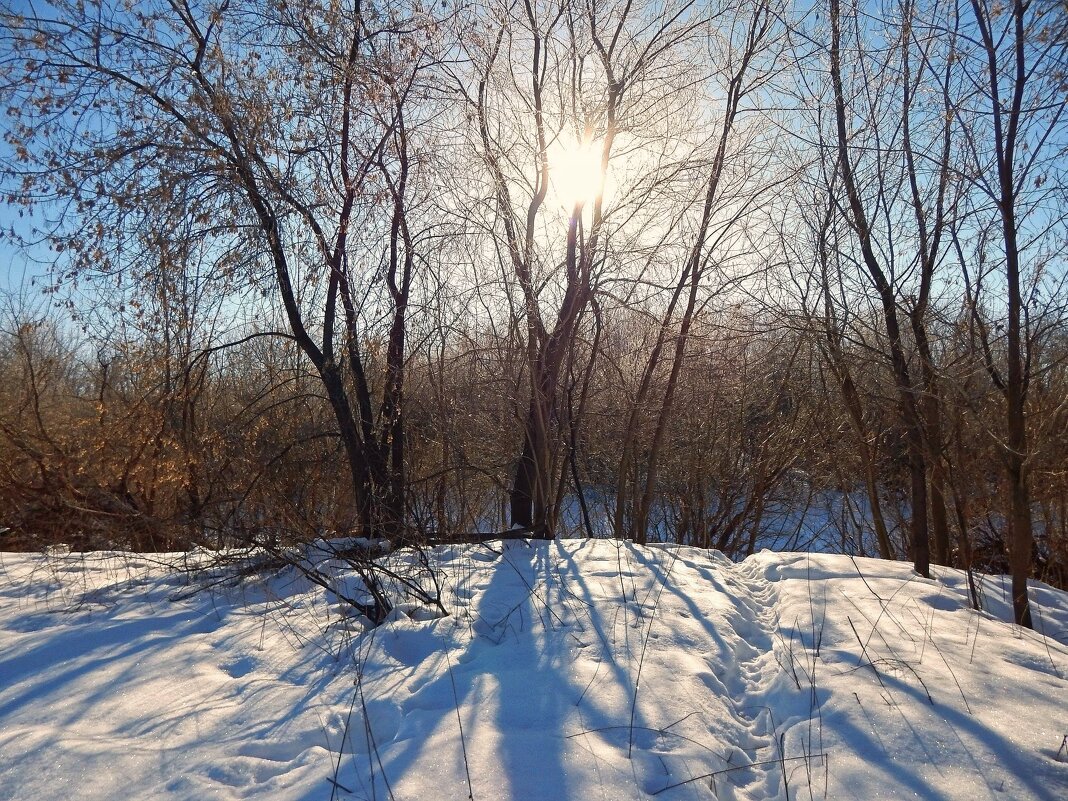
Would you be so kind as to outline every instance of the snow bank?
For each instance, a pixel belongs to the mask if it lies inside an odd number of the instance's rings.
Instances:
[[[986,613],[969,610],[964,577],[949,569],[923,580],[903,564],[835,556],[762,552],[738,565],[711,551],[604,541],[576,540],[441,548],[432,554],[449,617],[412,603],[400,606],[378,629],[347,612],[333,593],[311,584],[292,569],[191,595],[188,578],[144,558],[113,555],[0,556],[0,798],[325,799],[770,799],[1068,799],[1068,754],[1061,747],[1068,727],[1068,595],[1037,584],[1034,597],[1045,636],[1006,624],[1009,607],[1001,581],[985,579]],[[356,582],[341,564],[323,563],[342,587]]]

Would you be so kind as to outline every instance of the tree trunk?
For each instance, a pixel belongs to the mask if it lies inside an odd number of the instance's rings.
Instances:
[[[852,217],[851,222],[858,236],[863,263],[879,295],[889,344],[892,371],[898,396],[900,416],[905,431],[910,478],[911,510],[909,546],[916,571],[925,577],[929,576],[929,541],[926,472],[921,423],[903,345],[894,291],[883,270],[873,247],[868,217],[853,174],[846,120],[846,108],[842,82],[840,41],[841,35],[840,0],[830,0],[831,37],[830,68],[834,94],[839,164]]]
[[[1033,534],[1027,471],[1028,444],[1026,430],[1026,401],[1028,378],[1021,321],[1023,306],[1021,293],[1020,252],[1016,214],[1019,177],[1016,172],[1016,149],[1020,144],[1020,127],[1029,66],[1025,50],[1026,27],[1025,19],[1030,3],[1014,0],[1011,5],[1012,30],[1011,97],[1007,103],[1001,98],[1000,83],[1003,76],[998,63],[998,46],[992,30],[993,15],[972,0],[972,7],[982,38],[987,58],[987,73],[998,177],[998,206],[1004,247],[1008,306],[1006,331],[1007,373],[1004,384],[1006,436],[1005,445],[1006,470],[1008,483],[1008,544],[1015,623],[1032,629],[1027,583],[1031,570]]]

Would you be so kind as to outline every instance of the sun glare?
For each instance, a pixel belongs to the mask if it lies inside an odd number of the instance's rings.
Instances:
[[[579,206],[584,207],[593,203],[601,192],[604,184],[601,168],[601,149],[597,142],[586,141],[556,142],[549,151],[550,182],[553,193],[560,205],[569,210]]]

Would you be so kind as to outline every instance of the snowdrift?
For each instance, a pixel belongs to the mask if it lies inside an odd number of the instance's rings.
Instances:
[[[595,539],[440,548],[429,555],[448,616],[416,604],[401,605],[377,628],[291,567],[194,591],[207,577],[131,555],[0,555],[0,799],[411,799],[548,799],[1066,799],[1068,789],[1068,596],[1038,583],[1032,589],[1041,633],[1008,624],[1007,581],[983,578],[984,613],[969,609],[964,575],[937,567],[934,579],[921,579],[905,564],[837,556],[762,552],[737,565],[714,552]],[[317,568],[351,593],[358,580],[323,553]]]

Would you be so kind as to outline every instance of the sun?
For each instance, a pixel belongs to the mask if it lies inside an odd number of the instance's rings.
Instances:
[[[600,143],[588,139],[578,140],[558,140],[548,148],[551,192],[561,206],[569,211],[583,208],[593,203],[604,190],[605,177],[602,168],[602,149]]]

